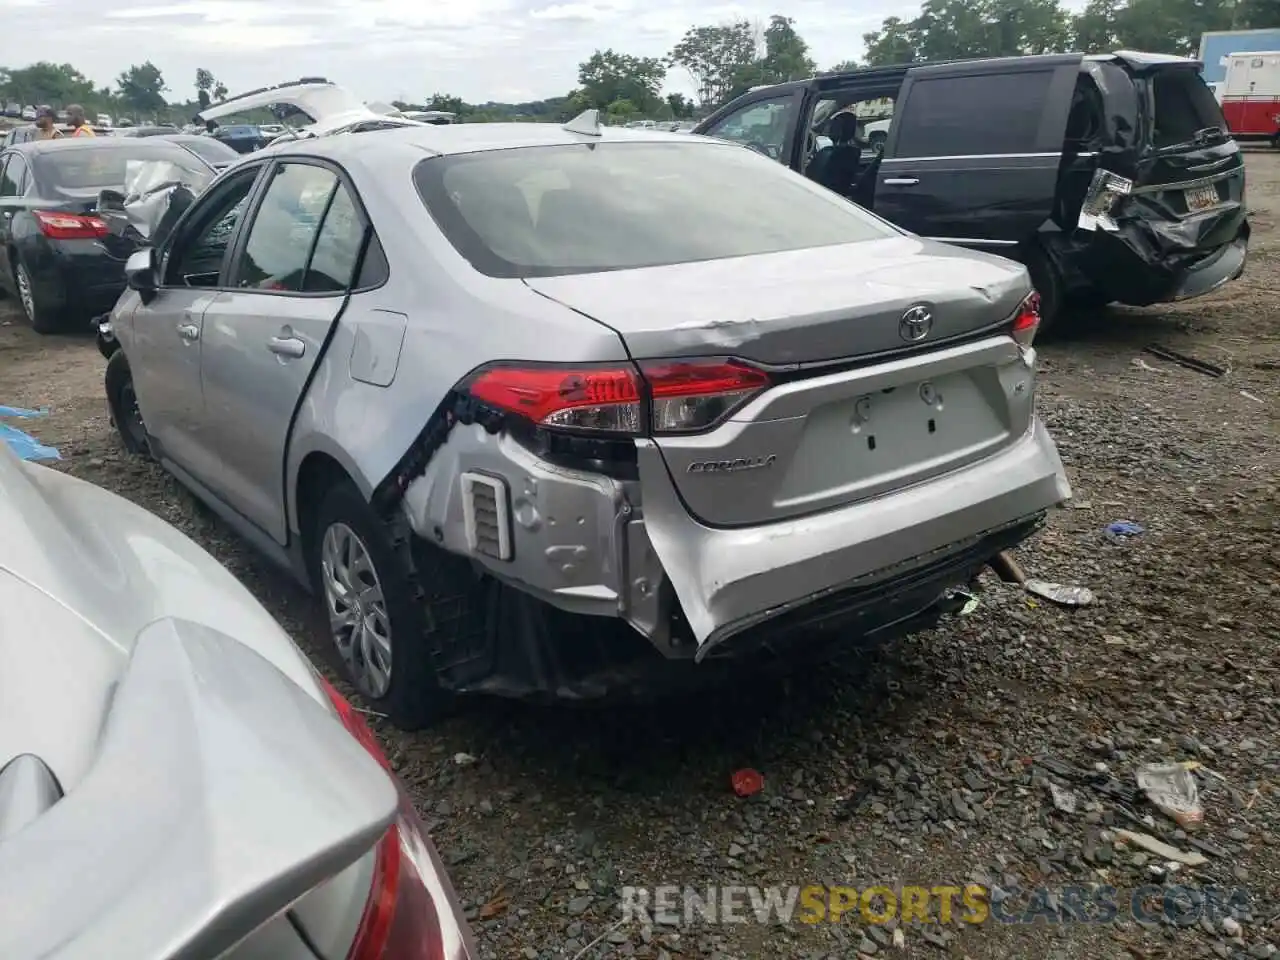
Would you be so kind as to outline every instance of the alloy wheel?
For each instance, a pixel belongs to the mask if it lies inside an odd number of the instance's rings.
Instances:
[[[392,640],[390,622],[382,587],[368,550],[354,530],[339,521],[326,528],[321,545],[321,566],[324,591],[334,641],[353,681],[364,695],[374,700],[383,698],[390,688],[392,663]]]
[[[35,321],[36,310],[32,285],[29,275],[24,265],[18,263],[16,271],[16,283],[21,303],[29,321]]]

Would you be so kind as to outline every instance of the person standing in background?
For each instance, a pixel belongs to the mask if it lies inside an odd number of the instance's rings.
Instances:
[[[41,140],[60,138],[62,135],[55,125],[56,118],[54,110],[50,106],[44,105],[37,108],[35,123],[37,130],[36,139]]]
[[[84,136],[93,137],[97,135],[86,120],[86,115],[83,107],[77,104],[67,106],[68,121],[72,129],[71,137],[79,137]]]

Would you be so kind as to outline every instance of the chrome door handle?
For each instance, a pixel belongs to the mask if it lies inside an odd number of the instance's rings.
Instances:
[[[274,353],[283,357],[296,358],[301,358],[305,353],[306,346],[304,341],[296,337],[275,336],[268,341],[268,348]]]
[[[189,342],[198,341],[200,334],[200,330],[199,326],[193,323],[184,323],[178,325],[177,330],[181,338]]]
[[[888,178],[883,181],[884,185],[907,186],[919,184],[918,178]]]

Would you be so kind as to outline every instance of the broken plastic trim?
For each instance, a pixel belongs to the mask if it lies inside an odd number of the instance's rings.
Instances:
[[[1105,169],[1099,169],[1095,172],[1084,200],[1076,225],[1081,229],[1092,231],[1100,229],[1110,232],[1118,231],[1120,227],[1112,215],[1122,199],[1130,194],[1134,185],[1132,181]]]

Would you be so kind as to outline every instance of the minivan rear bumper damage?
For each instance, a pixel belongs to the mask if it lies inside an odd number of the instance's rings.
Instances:
[[[700,658],[725,640],[771,621],[784,622],[848,595],[842,611],[875,600],[877,608],[867,622],[879,627],[895,619],[895,582],[912,589],[911,601],[924,589],[940,593],[939,578],[955,573],[953,559],[974,563],[967,555],[1016,527],[1015,542],[1031,532],[1036,518],[1072,495],[1058,453],[1045,428],[1036,419],[1021,438],[983,461],[895,492],[817,514],[748,527],[713,528],[692,517],[682,501],[659,449],[652,440],[637,440],[637,480],[618,479],[548,463],[506,433],[490,433],[477,425],[456,427],[433,457],[425,473],[406,488],[402,508],[417,535],[467,557],[491,575],[558,608],[576,613],[622,618],[668,658]],[[464,491],[478,474],[497,487],[494,512],[505,533],[500,551],[477,541],[474,502]],[[1007,535],[994,550],[1011,545]]]

